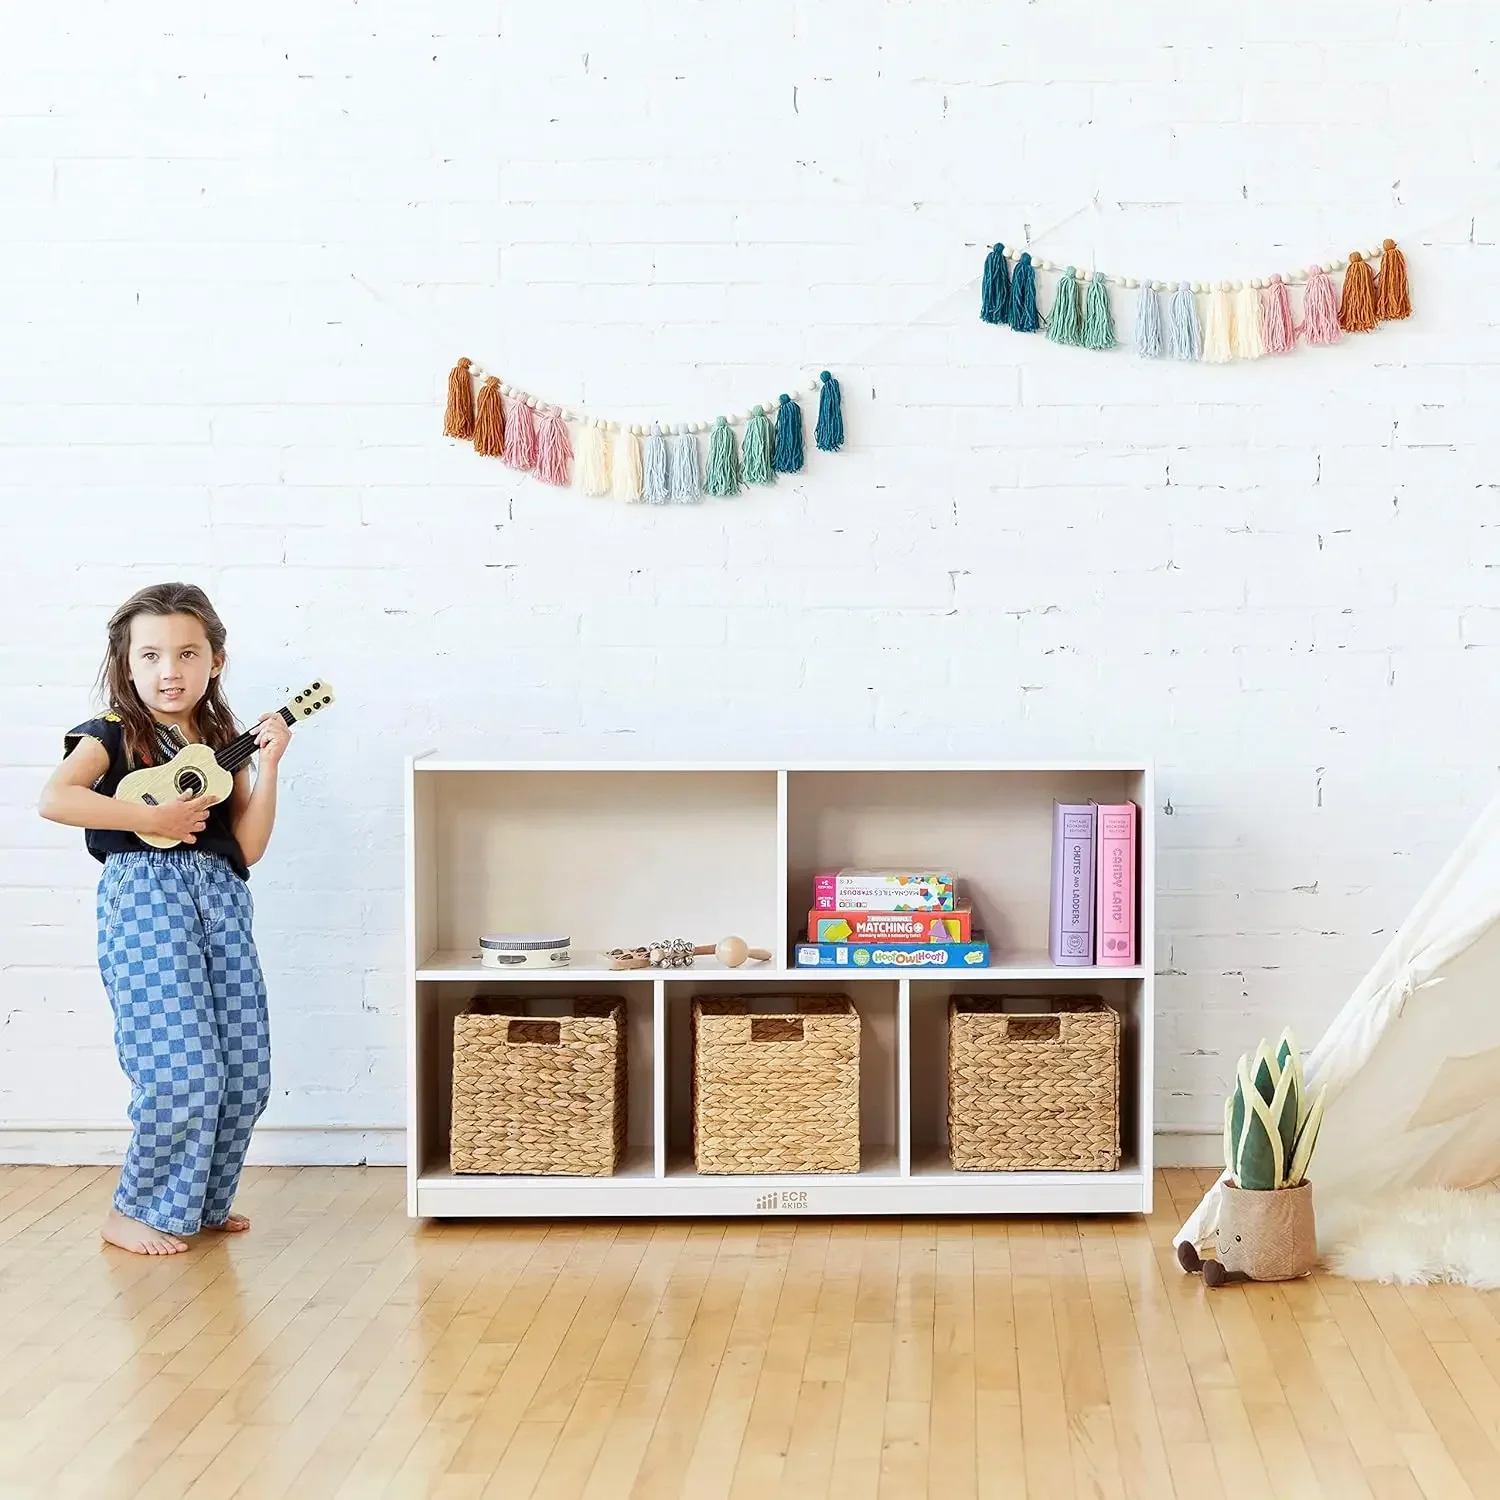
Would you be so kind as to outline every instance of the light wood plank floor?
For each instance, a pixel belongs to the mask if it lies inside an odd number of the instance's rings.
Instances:
[[[103,1169],[0,1168],[0,1496],[112,1500],[116,1497],[414,1497],[560,1500],[976,1497],[1255,1496],[1454,1500],[1500,1497],[1500,1295],[1450,1288],[1399,1290],[1327,1280],[1207,1292],[1175,1268],[1169,1236],[1199,1191],[1200,1174],[1164,1172],[1154,1220],[1009,1222],[769,1221],[694,1224],[410,1224],[399,1173],[383,1169],[251,1170],[236,1206],[255,1216],[254,1232],[160,1261],[103,1250],[94,1235],[116,1175]]]

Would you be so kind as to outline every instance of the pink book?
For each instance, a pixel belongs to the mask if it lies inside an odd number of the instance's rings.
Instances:
[[[1138,962],[1137,889],[1138,810],[1133,802],[1097,806],[1096,961],[1097,966],[1132,966]]]

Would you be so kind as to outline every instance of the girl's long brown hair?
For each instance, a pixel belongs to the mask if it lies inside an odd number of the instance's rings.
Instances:
[[[136,692],[129,666],[129,650],[132,621],[139,615],[164,616],[179,613],[193,615],[202,624],[211,652],[221,667],[226,663],[225,644],[228,632],[205,593],[198,586],[182,583],[165,583],[141,589],[117,609],[108,624],[108,650],[100,672],[100,684],[110,708],[121,718],[127,755],[132,766],[155,763],[159,758],[153,717]],[[195,707],[193,721],[197,735],[210,747],[218,750],[238,735],[238,726],[222,694],[222,672],[210,678],[204,696]]]

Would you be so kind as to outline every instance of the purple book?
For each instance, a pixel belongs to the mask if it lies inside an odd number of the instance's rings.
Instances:
[[[1065,804],[1054,802],[1051,898],[1049,924],[1049,950],[1052,963],[1064,966],[1088,966],[1094,963],[1095,810],[1092,804]]]

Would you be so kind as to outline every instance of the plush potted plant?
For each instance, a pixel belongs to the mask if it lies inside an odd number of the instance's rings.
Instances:
[[[1206,1285],[1213,1287],[1231,1282],[1287,1280],[1311,1273],[1318,1259],[1311,1182],[1306,1178],[1322,1116],[1325,1092],[1308,1102],[1300,1055],[1290,1030],[1286,1030],[1274,1052],[1262,1041],[1252,1062],[1242,1055],[1237,1066],[1236,1084],[1225,1105],[1224,1146],[1227,1177],[1220,1185],[1220,1202],[1216,1240],[1217,1257],[1186,1268],[1201,1271]]]

